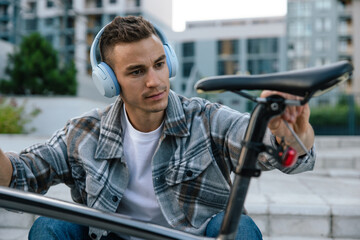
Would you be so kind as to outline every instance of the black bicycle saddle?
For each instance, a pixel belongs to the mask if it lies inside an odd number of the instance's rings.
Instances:
[[[195,84],[195,88],[198,92],[217,91],[229,91],[252,90],[274,90],[284,92],[303,97],[307,96],[318,95],[319,92],[323,92],[348,79],[352,72],[353,68],[351,64],[347,61],[340,61],[335,63],[319,67],[307,68],[307,69],[283,72],[267,74],[243,76],[239,75],[229,75],[209,77],[200,80]]]

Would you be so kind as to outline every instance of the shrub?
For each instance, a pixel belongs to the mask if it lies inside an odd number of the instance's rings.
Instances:
[[[38,108],[33,109],[28,113],[25,111],[26,103],[25,101],[20,105],[13,99],[8,100],[4,98],[0,98],[0,133],[10,134],[23,133],[28,133],[35,130],[35,129],[26,130],[25,125],[28,123],[41,112]]]

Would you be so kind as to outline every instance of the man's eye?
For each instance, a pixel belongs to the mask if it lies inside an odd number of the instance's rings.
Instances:
[[[164,64],[164,62],[158,62],[158,64],[157,62],[155,66],[158,68],[161,68]]]
[[[140,70],[136,70],[132,72],[131,71],[131,75],[135,75],[133,76],[140,75],[142,72],[142,70],[138,69]]]

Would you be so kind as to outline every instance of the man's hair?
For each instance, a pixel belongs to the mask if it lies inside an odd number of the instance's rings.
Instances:
[[[117,16],[105,29],[101,36],[99,45],[100,51],[101,59],[112,67],[111,53],[116,45],[120,43],[129,43],[139,41],[147,38],[151,36],[152,34],[157,35],[154,26],[147,20],[140,16],[129,16],[123,17]]]

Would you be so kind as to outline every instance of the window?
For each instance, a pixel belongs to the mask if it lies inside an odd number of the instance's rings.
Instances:
[[[92,15],[90,16],[89,14],[88,21],[88,27],[91,28],[97,27],[101,27],[102,21],[102,16],[100,15]]]
[[[316,31],[321,32],[327,32],[331,31],[332,23],[330,18],[317,18],[315,21],[315,27]]]
[[[127,6],[130,7],[140,7],[141,5],[141,0],[127,0]]]
[[[53,44],[54,36],[52,35],[48,35],[44,37],[46,38],[46,40],[51,44]]]
[[[75,21],[74,17],[68,17],[67,20],[66,24],[66,28],[74,28],[75,24]]]
[[[320,66],[325,65],[331,63],[330,59],[329,59],[325,57],[319,57],[321,58],[317,58],[315,62],[316,67],[317,66]]]
[[[327,38],[317,38],[315,41],[315,50],[318,51],[327,51],[331,50],[331,43],[329,39]]]
[[[36,30],[37,28],[37,19],[28,19],[26,20],[25,21],[25,26],[26,30]]]
[[[183,77],[189,77],[194,64],[193,62],[185,62],[181,65],[183,65],[183,69],[182,74]]]
[[[52,26],[54,23],[54,18],[46,18],[45,21],[45,25],[48,26]]]
[[[36,13],[36,9],[37,7],[36,2],[30,2],[29,5],[29,9],[28,7],[29,13]]]
[[[277,53],[278,51],[278,39],[276,38],[265,38],[263,39],[248,39],[248,43],[247,45],[248,49],[247,49],[249,54],[254,54],[273,53]]]
[[[239,61],[233,60],[221,60],[219,61],[218,62],[218,75],[230,75],[235,74],[239,71],[238,62]]]
[[[217,45],[218,51],[218,55],[235,55],[239,53],[239,47],[238,40],[220,40],[222,41],[218,41]]]
[[[72,35],[66,35],[65,38],[65,43],[67,46],[72,45],[74,45],[74,36]]]
[[[116,16],[117,18],[117,14],[110,14],[109,17],[109,21],[112,21]]]
[[[194,42],[186,42],[182,44],[182,56],[185,57],[191,57],[195,55],[195,51],[194,48],[195,50]]]
[[[248,70],[252,75],[255,74],[263,74],[277,72],[278,70],[278,60],[276,59],[256,59],[252,60],[248,60]]]
[[[55,5],[53,0],[47,0],[47,3],[46,4],[47,8],[51,8],[55,6],[53,5]]]
[[[315,3],[315,8],[319,10],[330,10],[331,8],[331,0],[316,0]]]

